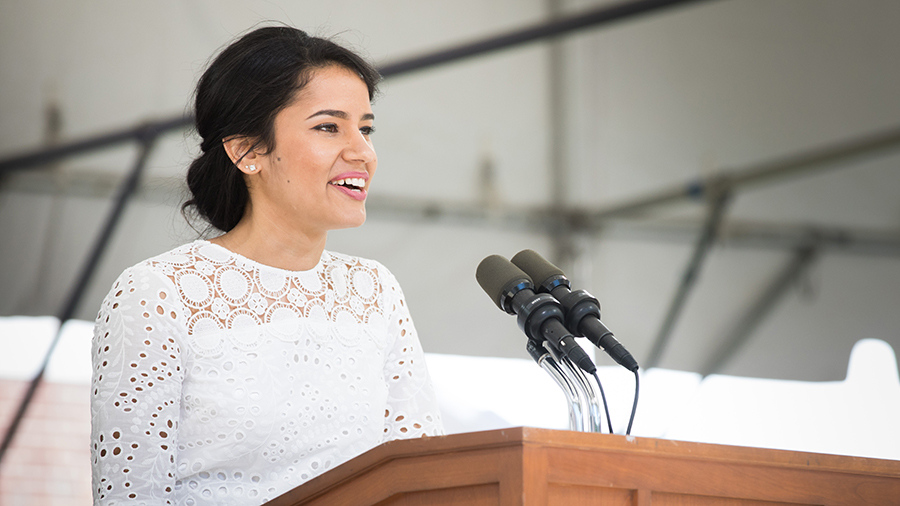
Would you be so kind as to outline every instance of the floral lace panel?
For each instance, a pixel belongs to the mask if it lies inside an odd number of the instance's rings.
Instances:
[[[318,268],[308,271],[294,272],[266,267],[233,254],[213,244],[200,242],[156,260],[152,264],[172,280],[184,305],[190,345],[195,354],[210,356],[221,353],[225,336],[233,345],[250,350],[260,345],[263,331],[283,340],[295,340],[308,336],[318,339],[333,338],[347,346],[353,346],[363,337],[380,340],[379,345],[384,347],[384,331],[386,324],[376,263],[326,252]]]

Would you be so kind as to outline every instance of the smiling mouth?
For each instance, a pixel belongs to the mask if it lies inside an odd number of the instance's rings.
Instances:
[[[340,186],[354,191],[362,191],[365,187],[366,181],[362,178],[347,178],[345,179],[340,179],[332,181],[328,183],[336,186]]]

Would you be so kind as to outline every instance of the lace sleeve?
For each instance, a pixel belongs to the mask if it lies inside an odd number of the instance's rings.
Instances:
[[[184,331],[184,316],[174,288],[169,279],[147,267],[139,266],[127,270],[120,276],[103,303],[96,322],[92,344],[93,374],[91,400],[92,431],[91,442],[94,505],[132,504],[155,505],[172,504],[176,478],[175,452],[183,374],[181,363],[181,336]]]
[[[389,343],[385,356],[384,373],[389,392],[385,412],[385,424],[383,441],[428,436],[443,435],[443,427],[436,397],[427,369],[423,352],[400,286],[394,277],[385,267],[379,266],[384,293],[385,311],[388,321]]]

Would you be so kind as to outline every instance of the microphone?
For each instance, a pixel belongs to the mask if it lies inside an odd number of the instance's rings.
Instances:
[[[500,309],[507,313],[516,315],[519,328],[524,332],[529,339],[539,342],[546,338],[562,356],[567,357],[582,369],[591,374],[597,370],[587,353],[574,341],[573,335],[563,325],[564,317],[560,303],[551,294],[535,294],[533,282],[530,277],[504,257],[497,255],[491,255],[480,262],[476,271],[476,279],[482,288]]]
[[[532,250],[526,249],[516,254],[511,261],[537,283],[539,291],[549,293],[560,302],[565,310],[565,326],[577,337],[585,337],[625,368],[633,372],[639,368],[638,364],[632,356],[615,338],[613,334],[600,320],[600,308],[598,300],[584,290],[570,291],[570,283],[563,271]]]

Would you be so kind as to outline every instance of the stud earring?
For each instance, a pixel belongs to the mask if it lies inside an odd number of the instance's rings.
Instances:
[[[256,170],[256,166],[254,165],[248,165],[244,167],[250,172],[255,172]]]

